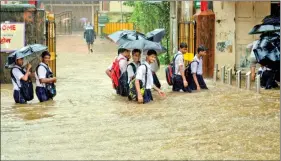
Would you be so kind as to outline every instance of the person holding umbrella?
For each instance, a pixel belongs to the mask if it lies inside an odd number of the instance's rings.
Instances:
[[[32,83],[30,84],[32,85],[28,87],[31,89],[27,89],[27,90],[32,91],[32,94],[27,92],[27,97],[23,91],[27,91],[22,88],[27,87],[22,85],[29,81],[30,83],[31,81],[29,77],[31,75],[30,70],[32,66],[30,65],[32,64],[27,64],[27,65],[26,69],[22,69],[24,68],[22,67],[24,62],[23,59],[24,55],[23,55],[19,53],[17,54],[16,55],[15,65],[11,70],[11,75],[13,87],[14,93],[13,91],[13,96],[16,103],[25,104],[29,101],[33,99],[33,90]],[[30,99],[26,98],[29,97],[30,97]],[[29,94],[31,95],[28,95]]]
[[[96,40],[96,34],[95,36],[94,28],[90,22],[88,22],[87,26],[85,28],[84,34],[84,38],[86,41],[88,47],[88,51],[89,55],[91,51],[93,54],[93,43],[95,38]]]

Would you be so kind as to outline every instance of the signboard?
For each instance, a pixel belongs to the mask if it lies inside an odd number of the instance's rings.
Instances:
[[[23,23],[1,23],[1,52],[5,51],[6,52],[11,52],[19,49],[25,46],[25,24]]]

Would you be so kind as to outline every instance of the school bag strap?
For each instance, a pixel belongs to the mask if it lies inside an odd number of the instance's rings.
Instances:
[[[38,70],[40,66],[43,66],[46,70],[47,71],[46,74],[46,79],[50,73],[50,71],[46,66],[39,64],[36,68],[36,70],[35,70],[38,77],[39,79],[39,75]]]
[[[22,69],[17,67],[13,67],[10,72],[11,77],[17,85],[19,89],[20,87],[16,80],[15,76],[14,76],[12,71],[15,69],[19,69],[25,76],[26,72]]]
[[[147,76],[148,70],[147,65],[143,64],[144,65],[146,69],[145,76],[145,83],[144,87],[146,90],[147,80]]]
[[[173,74],[177,74],[175,72],[175,62],[176,58],[180,55],[178,54],[177,53],[173,59],[173,65],[172,70]]]
[[[132,65],[133,72],[136,73],[136,67],[134,63],[130,63],[128,66],[130,65],[131,67]]]

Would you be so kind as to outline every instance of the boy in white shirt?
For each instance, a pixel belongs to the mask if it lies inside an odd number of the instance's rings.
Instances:
[[[155,50],[148,50],[146,58],[146,61],[142,64],[141,64],[137,70],[135,83],[137,94],[137,101],[140,103],[147,103],[153,100],[151,89],[154,88],[160,95],[161,96],[165,96],[165,93],[154,85],[152,71],[150,66],[156,59],[157,54]],[[144,92],[142,95],[141,88],[144,88]]]
[[[206,55],[207,48],[202,45],[200,45],[197,50],[198,53],[195,56],[193,60],[190,65],[191,69],[191,73],[189,73],[188,79],[189,85],[191,89],[192,90],[196,90],[200,91],[202,89],[208,89],[205,82],[203,78],[203,61],[202,57]]]
[[[25,69],[22,68],[23,63],[24,63],[23,59],[23,55],[19,54],[16,54],[15,66],[11,69],[11,75],[13,87],[14,93],[13,91],[13,96],[16,103],[24,104],[27,102],[23,96],[23,95],[20,90],[21,86],[21,80],[24,81],[28,81],[29,77],[32,74],[29,72],[32,66],[30,65],[32,64],[27,64],[27,68]]]
[[[129,64],[128,65],[127,69],[128,77],[128,84],[131,83],[129,82],[135,78],[135,76],[137,69],[140,65],[140,59],[141,51],[138,49],[134,49],[132,52],[132,57],[133,61]]]
[[[48,95],[46,87],[46,83],[56,83],[56,80],[58,80],[54,77],[50,78],[50,77],[52,74],[52,72],[48,65],[50,60],[50,56],[51,56],[49,52],[48,51],[44,51],[41,56],[42,57],[42,61],[38,66],[36,69],[35,73],[36,83],[36,94],[40,102],[43,102],[48,100],[52,98]]]
[[[175,69],[175,75],[173,79],[173,91],[177,91],[184,90],[182,91],[187,92],[191,93],[192,92],[188,85],[188,83],[185,76],[185,70],[183,54],[185,54],[187,51],[187,44],[185,43],[181,43],[180,46],[180,48],[178,52],[174,57],[175,63],[174,65]]]

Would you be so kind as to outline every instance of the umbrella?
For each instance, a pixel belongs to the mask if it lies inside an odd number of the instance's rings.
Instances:
[[[147,33],[146,35],[147,39],[148,40],[156,42],[160,42],[164,37],[165,35],[165,29],[156,29],[152,31]]]
[[[83,17],[84,18],[80,18],[80,21],[85,22],[88,20],[87,18]]]
[[[22,48],[14,52],[8,56],[7,61],[5,67],[8,68],[12,68],[15,64],[16,57],[20,57],[24,58],[24,62],[23,66],[24,66],[28,63],[37,59],[39,60],[40,57],[42,52],[46,50],[47,50],[47,46],[40,44],[32,44],[34,45],[29,45]]]
[[[137,31],[127,30],[121,30],[116,32],[115,32],[107,36],[111,39],[111,40],[120,45],[121,44],[125,43],[129,41],[140,39],[144,39],[146,38],[145,35]]]
[[[250,34],[259,34],[267,32],[276,32],[280,31],[280,25],[264,24],[260,24],[255,26],[254,27],[249,33]]]
[[[276,33],[269,33],[267,34],[265,33],[260,36],[262,38],[256,43],[258,43],[256,47],[253,50],[258,63],[267,66],[272,69],[279,69],[280,71],[280,35]]]
[[[143,39],[139,40],[135,40],[127,42],[119,46],[119,48],[123,48],[131,50],[135,49],[139,49],[145,51],[150,50],[150,49],[154,50],[158,53],[161,53],[166,52],[165,48],[159,43],[150,41],[148,40]]]
[[[267,16],[262,20],[263,24],[279,24],[280,26],[280,17],[275,17],[270,15],[268,16]]]

